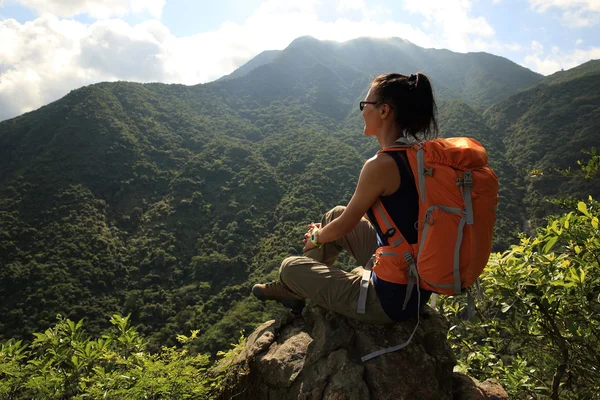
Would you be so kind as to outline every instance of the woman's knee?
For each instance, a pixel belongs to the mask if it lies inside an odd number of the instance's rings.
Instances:
[[[304,264],[302,261],[305,257],[299,256],[292,256],[294,257],[289,257],[283,260],[280,267],[279,274],[280,280],[285,283],[285,281],[293,280],[292,276],[294,271],[293,272],[294,267]]]
[[[340,206],[338,205],[333,208],[327,212],[324,216],[322,223],[328,223],[339,217],[344,211],[346,207],[344,206]]]

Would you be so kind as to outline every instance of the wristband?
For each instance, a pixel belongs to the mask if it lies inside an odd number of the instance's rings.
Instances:
[[[314,228],[311,233],[310,236],[310,241],[314,246],[319,247],[319,248],[323,246],[323,244],[318,242],[318,236],[319,228]]]

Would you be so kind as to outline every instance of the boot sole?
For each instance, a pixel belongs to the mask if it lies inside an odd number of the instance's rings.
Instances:
[[[293,298],[275,297],[264,296],[262,292],[259,287],[255,286],[252,289],[253,295],[262,301],[271,300],[277,301],[285,307],[293,310],[298,313],[301,312],[305,305],[305,301],[298,299]]]

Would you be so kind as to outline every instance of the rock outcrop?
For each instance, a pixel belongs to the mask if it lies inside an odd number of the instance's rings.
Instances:
[[[328,399],[343,400],[384,399],[428,399],[443,400],[508,399],[500,385],[487,381],[482,384],[462,374],[453,374],[453,368],[456,362],[446,339],[448,327],[446,320],[435,311],[428,307],[422,312],[420,324],[410,345],[401,350],[381,356],[363,363],[361,357],[374,351],[403,343],[410,335],[416,323],[416,319],[388,326],[376,326],[349,319],[314,305],[307,306],[301,316],[295,317],[291,314],[279,321],[274,320],[264,323],[249,336],[244,348],[227,369],[231,371],[227,383],[228,391],[221,396],[225,399],[303,399],[307,400]],[[505,397],[494,397],[487,394],[503,392]]]

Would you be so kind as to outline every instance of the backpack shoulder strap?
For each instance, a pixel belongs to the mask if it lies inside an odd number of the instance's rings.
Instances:
[[[425,157],[424,146],[427,142],[415,144],[406,144],[400,141],[405,138],[401,138],[392,146],[386,148],[379,151],[380,153],[391,152],[405,151],[408,161],[409,170],[415,179],[415,181],[419,195],[420,202],[424,204],[426,197],[425,175],[432,175],[432,170],[425,167]]]

